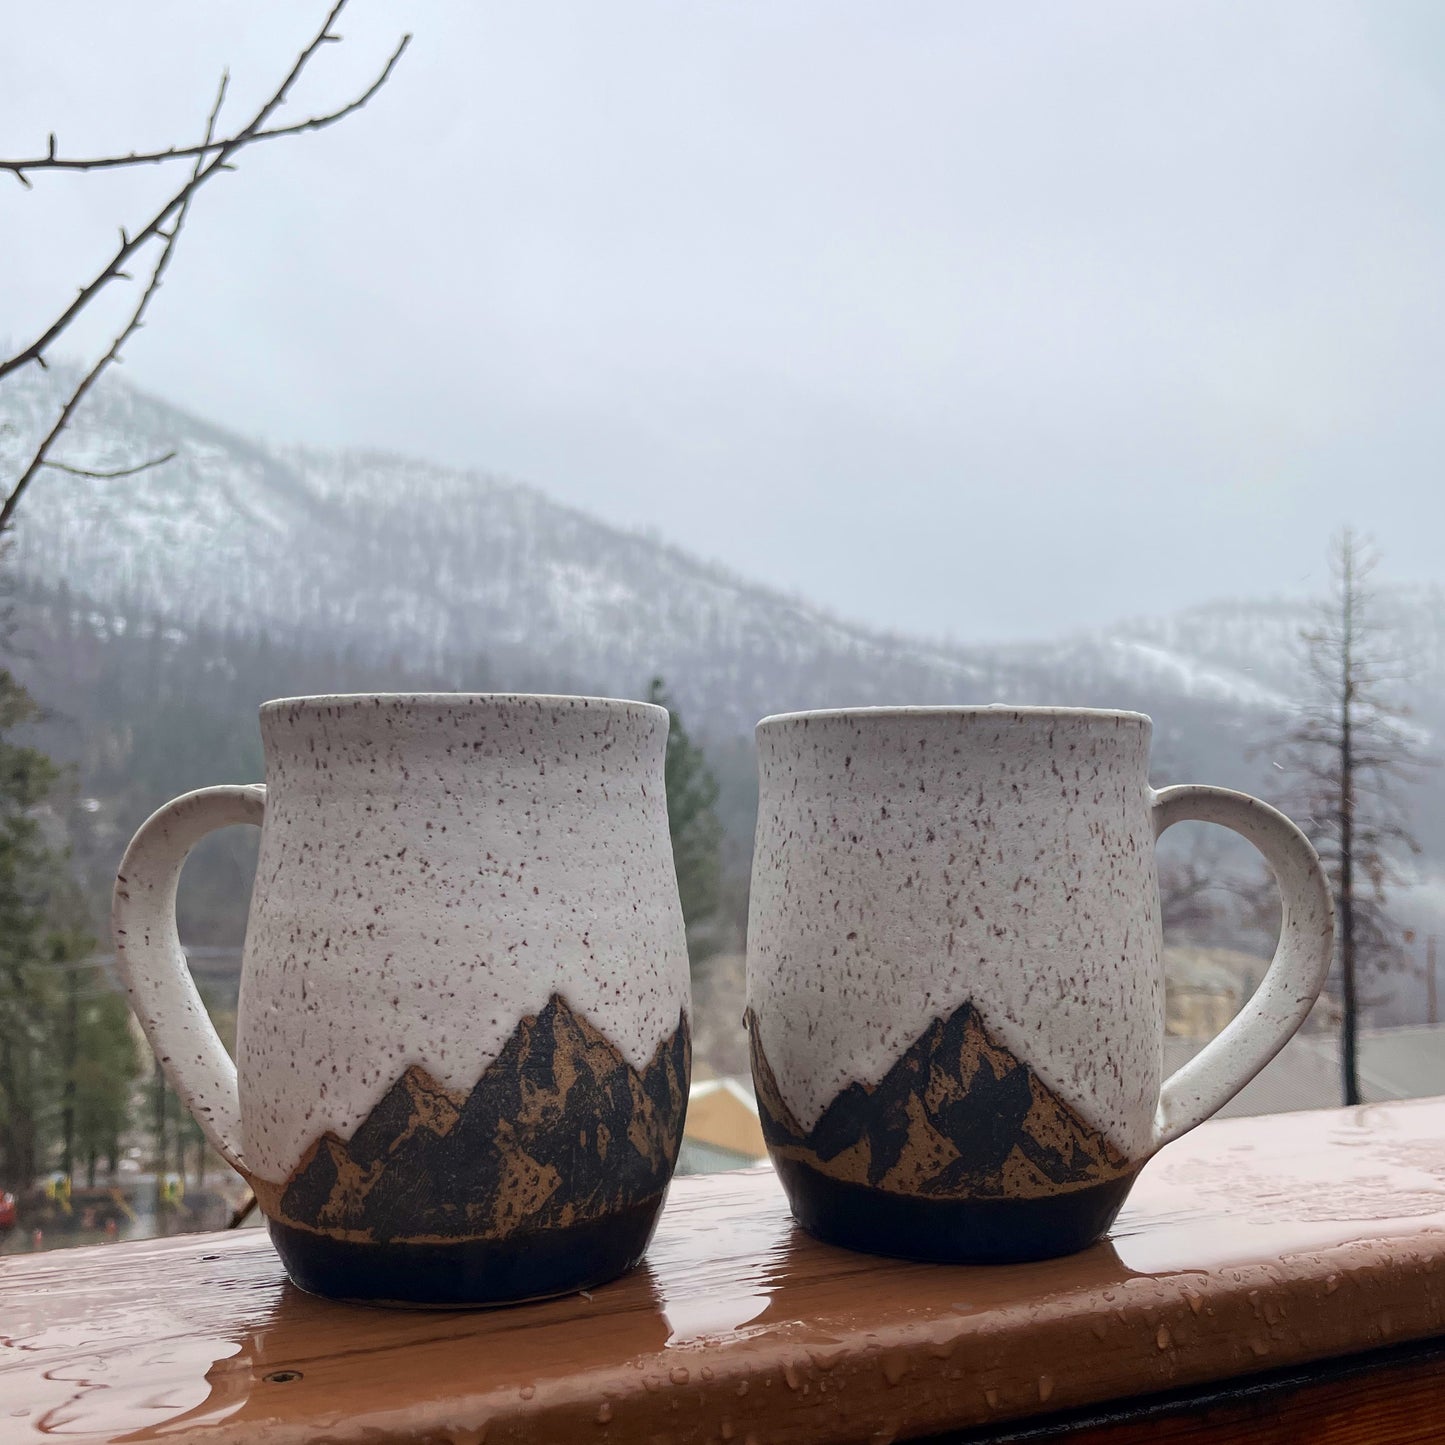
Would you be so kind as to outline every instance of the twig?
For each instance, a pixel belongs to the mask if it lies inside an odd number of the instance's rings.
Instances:
[[[31,361],[43,361],[43,353],[104,286],[123,276],[122,264],[156,235],[168,239],[175,234],[165,230],[166,223],[185,206],[194,192],[220,171],[231,168],[229,158],[252,142],[263,128],[267,119],[283,104],[292,85],[323,44],[339,39],[330,30],[349,0],[336,0],[321,29],[300,53],[289,72],[249,124],[222,143],[213,155],[210,137],[201,147],[190,178],[133,237],[121,231],[121,244],[103,270],[85,286],[59,316],[37,339],[0,364],[0,378]],[[404,39],[375,83],[368,89],[367,98],[374,94],[391,71],[405,46]]]
[[[46,460],[40,464],[44,467],[62,472],[72,476],[101,480],[110,480],[134,476],[169,462],[178,454],[174,449],[162,455],[132,466],[110,470],[96,470],[78,467],[62,462]]]
[[[202,171],[202,159],[198,158],[193,169],[193,186],[184,192],[170,230],[162,233],[164,242],[160,256],[132,314],[107,351],[82,379],[65,404],[59,416],[12,487],[0,509],[0,536],[9,528],[13,514],[30,483],[47,463],[48,452],[67,425],[83,398],[109,365],[116,360],[123,344],[143,323],[145,312],[160,284],[174,252],[175,245],[186,218],[194,191],[194,180]],[[228,86],[228,75],[223,74],[206,126],[207,139],[212,135]]]
[[[193,146],[174,147],[157,151],[128,153],[124,155],[83,158],[57,156],[52,150],[47,156],[21,160],[0,159],[0,172],[10,172],[29,185],[25,172],[43,170],[75,171],[80,172],[166,162],[170,160],[203,156],[240,145],[324,129],[365,106],[387,81],[412,38],[409,33],[404,35],[382,70],[365,92],[339,109],[286,126],[258,130],[248,136],[244,132],[225,138]]]

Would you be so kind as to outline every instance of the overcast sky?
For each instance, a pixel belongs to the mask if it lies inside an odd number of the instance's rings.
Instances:
[[[1329,533],[1347,518],[1376,536],[1391,577],[1440,579],[1445,524],[1445,7],[1437,2],[1037,4],[816,0],[352,3],[343,31],[296,93],[292,114],[343,100],[370,76],[402,28],[417,36],[393,82],[366,111],[329,132],[270,144],[202,194],[149,328],[129,349],[128,379],[228,427],[275,441],[375,445],[512,475],[617,523],[639,526],[858,619],[969,640],[1039,636],[1233,594],[1297,592],[1319,586]],[[178,0],[141,6],[54,0],[6,7],[0,23],[0,152],[107,149],[195,138],[224,64],[233,70],[231,120],[266,93],[325,11],[319,4]],[[0,187],[0,334],[27,335],[95,268],[171,176],[146,173]]]

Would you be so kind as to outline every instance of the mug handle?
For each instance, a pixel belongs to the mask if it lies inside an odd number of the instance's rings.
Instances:
[[[1221,1033],[1163,1083],[1155,1118],[1153,1147],[1155,1151],[1214,1114],[1270,1062],[1304,1021],[1326,980],[1333,959],[1334,911],[1331,892],[1316,852],[1304,833],[1282,813],[1248,794],[1206,784],[1168,787],[1152,793],[1155,838],[1175,823],[1188,820],[1221,824],[1245,838],[1263,855],[1281,891],[1282,915],[1279,945],[1259,987]]]
[[[229,824],[262,824],[266,793],[263,784],[214,786],[189,792],[162,806],[138,830],[127,849],[117,874],[112,903],[112,924],[117,966],[133,1009],[169,1082],[219,1154],[241,1174],[250,1177],[241,1154],[240,1109],[235,1065],[218,1036],[195,987],[178,937],[175,912],[178,881],[189,851],[206,835]]]

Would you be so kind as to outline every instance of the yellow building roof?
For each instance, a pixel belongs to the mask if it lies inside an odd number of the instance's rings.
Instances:
[[[755,1105],[747,1091],[732,1078],[697,1083],[691,1090],[684,1132],[686,1137],[752,1159],[766,1158],[766,1146]]]

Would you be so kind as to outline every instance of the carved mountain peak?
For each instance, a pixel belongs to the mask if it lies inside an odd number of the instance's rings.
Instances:
[[[686,1012],[640,1072],[629,1065],[617,1046],[557,992],[537,1014],[525,1016],[470,1091],[462,1093],[440,1084],[422,1065],[409,1066],[347,1140],[330,1131],[315,1140],[268,1210],[288,1224],[358,1241],[450,1241],[504,1236],[585,1222],[661,1194],[675,1164],[686,1106],[690,1051]]]
[[[946,1018],[936,1016],[876,1084],[851,1082],[834,1097],[812,1128],[805,1130],[785,1103],[750,1012],[748,1022],[754,1078],[765,1136],[772,1148],[833,1178],[896,1192],[944,1198],[1032,1197],[1068,1191],[1128,1173],[1133,1166],[1104,1134],[1087,1123],[1043,1082],[1035,1070],[991,1036],[974,1004],[967,1001]]]

